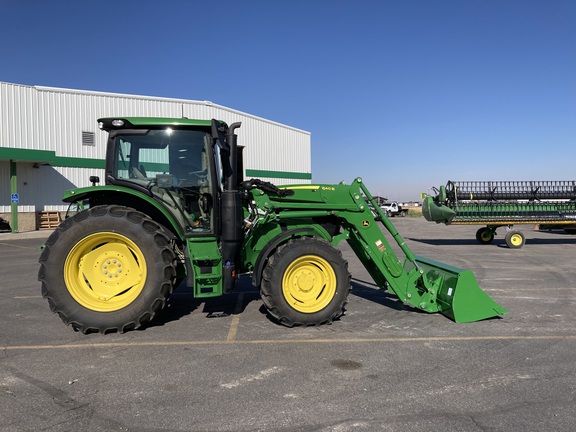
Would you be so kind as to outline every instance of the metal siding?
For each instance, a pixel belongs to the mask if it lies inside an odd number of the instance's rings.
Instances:
[[[62,93],[51,91],[37,91],[38,95],[39,117],[40,121],[38,125],[39,149],[56,151],[56,156],[95,159],[105,159],[106,134],[100,131],[97,126],[96,120],[99,116],[101,102],[97,98],[82,94]],[[95,137],[95,146],[82,146],[82,131],[93,132]]]
[[[0,132],[1,146],[10,148],[37,149],[34,145],[34,128],[30,127],[36,117],[35,90],[31,87],[10,84],[4,83],[0,83]]]
[[[242,126],[237,132],[240,145],[244,146],[244,169],[311,173],[311,154],[310,133],[208,102],[114,94],[42,87],[32,87],[0,82],[0,147],[54,151],[56,156],[95,159],[105,159],[107,133],[98,130],[96,118],[115,116],[185,117],[203,119],[216,118],[225,121],[229,124],[240,121]],[[18,192],[22,191],[26,204],[22,204],[22,211],[63,210],[67,207],[61,204],[62,192],[68,188],[89,186],[89,175],[97,175],[104,181],[104,170],[42,166],[34,169],[31,163],[18,163]],[[1,193],[9,198],[9,187],[4,180],[10,177],[8,164],[0,162]],[[261,178],[276,184],[305,184],[311,181],[297,179]],[[82,146],[82,131],[95,133],[95,146]],[[0,211],[10,210],[10,203],[0,199]],[[21,185],[26,180],[27,186]]]
[[[181,117],[196,118],[217,118],[230,124],[238,121],[242,121],[242,126],[237,132],[239,136],[239,143],[245,147],[244,156],[245,168],[266,170],[311,173],[310,133],[306,132],[206,102],[139,97],[124,95],[108,95],[77,93],[71,90],[57,90],[38,88],[41,98],[40,109],[45,119],[44,135],[57,146],[56,155],[91,158],[104,158],[106,134],[97,132],[96,119],[100,117],[119,116]],[[81,131],[95,132],[96,147],[81,146]],[[282,184],[293,181],[287,178]],[[278,182],[283,180],[274,179]]]

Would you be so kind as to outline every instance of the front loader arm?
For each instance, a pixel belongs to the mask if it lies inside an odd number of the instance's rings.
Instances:
[[[381,210],[359,177],[350,185],[300,185],[281,187],[294,193],[289,196],[277,196],[260,191],[253,194],[256,204],[266,221],[279,221],[287,226],[307,220],[312,224],[327,217],[335,218],[339,221],[342,232],[333,236],[332,243],[335,247],[343,238],[347,241],[376,284],[381,288],[390,290],[403,302],[423,311],[430,312],[440,312],[459,322],[475,321],[507,313],[505,309],[496,304],[492,299],[479,288],[472,272],[463,270],[414,255],[394,226]],[[384,229],[398,246],[404,256],[402,264],[367,203],[371,203]]]
[[[404,263],[401,268],[399,262],[382,232],[370,218],[368,225],[364,219],[360,225],[357,215],[350,215],[348,219],[352,225],[348,242],[351,246],[379,286],[391,290],[404,302],[420,310],[428,312],[439,312],[458,322],[471,322],[493,317],[507,313],[507,311],[491,299],[478,285],[472,271],[464,270],[435,261],[414,255],[388,218],[384,214],[362,182],[358,179],[351,187],[357,186],[372,205],[382,224],[396,242],[405,256]],[[379,282],[382,275],[385,280],[384,286]]]
[[[370,202],[382,225],[399,247],[404,256],[404,260],[402,264],[368,206],[361,212],[350,212],[340,215],[346,222],[342,225],[348,234],[347,241],[375,282],[380,287],[392,291],[401,301],[419,309],[429,312],[437,312],[442,311],[437,302],[438,286],[439,281],[433,282],[429,280],[424,270],[418,265],[416,257],[406,244],[403,238],[378,205],[360,178],[356,179],[350,187],[350,197],[356,201],[360,198],[365,203],[364,197]]]

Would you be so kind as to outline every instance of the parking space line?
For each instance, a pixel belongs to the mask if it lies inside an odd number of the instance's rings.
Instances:
[[[30,249],[34,250],[38,249],[38,246],[31,247],[16,245],[16,244],[0,242],[0,245],[23,249]]]
[[[526,288],[520,287],[522,288],[514,288],[514,291],[539,291],[543,292],[554,291],[559,291],[563,290],[576,291],[576,287],[558,287],[554,288],[554,287],[550,288],[546,287],[547,288],[536,288],[538,287],[530,288]],[[485,288],[482,290],[491,292],[500,291],[505,292],[510,291],[510,289],[496,288],[491,288],[487,289]]]
[[[241,312],[244,299],[244,294],[240,293],[238,296],[234,311],[232,316],[232,320],[230,326],[226,342],[230,343],[235,341],[236,336],[239,322],[240,318],[240,312]]]
[[[558,291],[576,291],[576,288],[551,288],[545,287],[547,288],[515,288],[511,289],[501,288],[483,288],[484,291],[496,292],[497,291],[501,292],[520,291],[537,291],[541,292]]]
[[[550,301],[557,301],[562,300],[567,301],[571,301],[576,300],[573,298],[563,298],[561,299],[557,297],[543,296],[544,297],[526,296],[518,296],[508,295],[510,296],[502,295],[496,295],[498,296],[494,296],[494,298],[503,299],[508,299],[529,300]]]
[[[559,340],[576,341],[576,335],[552,335],[530,336],[512,336],[503,335],[499,336],[423,337],[407,338],[403,337],[393,338],[361,338],[339,339],[297,339],[287,340],[283,339],[243,340],[200,341],[128,342],[119,342],[63,345],[36,345],[2,346],[0,350],[5,351],[28,350],[54,350],[100,348],[122,348],[188,346],[223,345],[229,344],[242,345],[296,344],[335,344],[378,343],[443,342],[464,342],[487,341],[555,341]]]

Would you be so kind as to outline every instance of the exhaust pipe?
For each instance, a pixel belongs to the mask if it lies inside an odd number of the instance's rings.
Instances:
[[[223,275],[222,286],[224,294],[232,291],[238,276],[236,270],[236,265],[242,241],[242,208],[241,195],[238,190],[237,157],[237,135],[233,132],[242,125],[238,122],[229,126],[224,137],[220,130],[218,130],[218,139],[222,153],[228,157],[223,161],[224,167],[224,189],[221,195],[221,216],[220,220],[221,226],[221,238]],[[215,123],[213,119],[213,136]]]

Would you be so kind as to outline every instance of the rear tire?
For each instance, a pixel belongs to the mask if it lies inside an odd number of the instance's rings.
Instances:
[[[126,207],[112,205],[94,207],[65,220],[48,239],[40,259],[39,279],[42,283],[42,296],[48,300],[51,310],[59,315],[64,323],[83,333],[98,332],[103,334],[116,331],[123,332],[138,328],[153,318],[166,305],[166,300],[173,290],[172,282],[175,277],[175,255],[170,245],[170,239],[162,227],[144,214]]]
[[[303,237],[291,240],[276,251],[269,259],[263,273],[261,288],[261,294],[263,301],[271,316],[284,325],[290,327],[297,325],[309,326],[330,323],[343,314],[350,288],[350,276],[347,265],[340,252],[325,241],[319,239]]]

